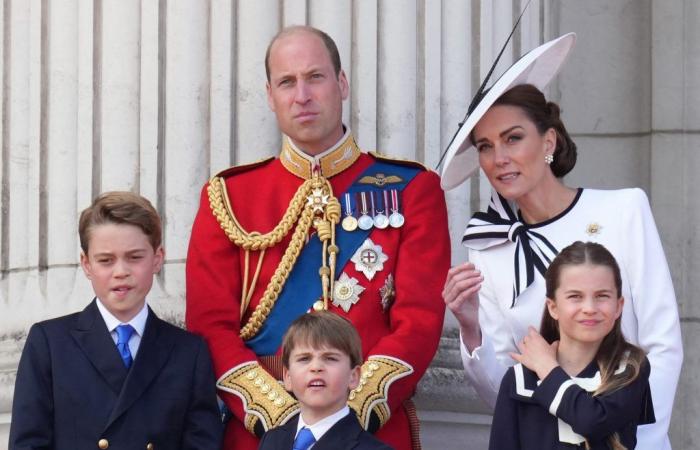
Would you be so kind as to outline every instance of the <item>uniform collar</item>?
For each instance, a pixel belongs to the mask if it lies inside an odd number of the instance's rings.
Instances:
[[[320,171],[320,175],[326,178],[329,178],[349,168],[361,155],[361,151],[357,145],[349,129],[346,129],[344,136],[332,147],[315,156],[312,156],[305,153],[294,144],[288,136],[284,136],[280,159],[284,167],[290,172],[301,178],[306,179],[311,178],[315,167]]]

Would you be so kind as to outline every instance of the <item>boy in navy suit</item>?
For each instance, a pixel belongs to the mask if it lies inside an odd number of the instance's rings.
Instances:
[[[294,321],[285,335],[282,345],[283,377],[286,390],[293,392],[300,405],[300,414],[285,424],[266,433],[260,443],[259,450],[308,450],[312,445],[314,450],[336,450],[340,449],[371,450],[392,450],[387,445],[383,444],[362,428],[354,412],[349,409],[347,402],[350,391],[358,387],[362,362],[361,341],[357,332],[349,321],[331,312],[320,311],[303,315]]]
[[[128,192],[111,192],[100,195],[80,216],[81,265],[95,292],[95,299],[81,312],[35,324],[30,330],[20,361],[15,388],[9,446],[10,450],[39,449],[68,450],[97,449],[220,449],[222,427],[217,407],[214,376],[207,347],[203,340],[159,319],[146,304],[145,299],[165,259],[161,241],[161,221],[153,206],[144,198]]]

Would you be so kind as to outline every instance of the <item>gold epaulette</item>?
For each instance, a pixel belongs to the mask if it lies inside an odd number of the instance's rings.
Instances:
[[[211,178],[221,177],[224,178],[256,168],[266,164],[274,160],[276,157],[268,157],[246,164],[238,165],[230,167],[219,172]]]
[[[255,434],[255,425],[259,421],[265,431],[285,423],[298,412],[299,408],[298,402],[285,390],[279,382],[256,362],[252,361],[238,366],[225,374],[217,381],[217,388],[233,394],[241,398],[245,414],[244,425],[249,432]]]
[[[372,412],[374,412],[379,420],[379,427],[383,426],[389,419],[391,414],[388,402],[388,391],[391,384],[397,380],[413,373],[413,368],[407,363],[399,359],[387,356],[373,355],[362,365],[359,386],[350,392],[348,404],[356,413],[363,428],[368,429]]]
[[[407,159],[395,157],[385,155],[375,151],[366,152],[373,157],[378,160],[412,167],[416,167],[426,171],[430,170],[428,167],[418,161]]]

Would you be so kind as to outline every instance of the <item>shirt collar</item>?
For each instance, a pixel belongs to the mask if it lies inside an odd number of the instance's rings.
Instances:
[[[321,176],[329,178],[345,170],[353,164],[361,155],[361,151],[357,145],[349,129],[346,128],[345,134],[336,144],[319,154],[314,156],[309,155],[295,145],[288,136],[284,136],[280,159],[283,165],[287,170],[301,178],[308,179],[313,175],[314,168],[318,168]]]
[[[148,315],[148,308],[145,302],[142,308],[129,322],[125,323],[131,325],[139,336],[143,336]],[[122,322],[109,312],[99,298],[97,298],[96,305],[110,333],[115,330],[118,325],[123,324]]]
[[[312,425],[308,425],[304,422],[302,414],[300,412],[298,422],[296,435],[303,427],[309,428],[317,441],[334,425],[340,420],[350,413],[349,407],[345,404],[339,411],[324,418]]]

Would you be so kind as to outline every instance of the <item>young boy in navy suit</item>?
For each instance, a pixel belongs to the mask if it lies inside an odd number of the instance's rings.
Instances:
[[[10,450],[29,449],[76,450],[89,449],[220,449],[222,428],[216,400],[215,381],[207,347],[203,340],[158,318],[146,304],[146,297],[163,263],[164,253],[161,243],[161,221],[153,206],[144,198],[128,192],[111,192],[100,195],[80,216],[81,265],[95,292],[95,299],[81,312],[35,324],[31,328],[20,360],[15,388],[9,446]]]
[[[285,424],[266,433],[260,443],[259,450],[308,450],[313,444],[313,450],[353,449],[358,450],[392,450],[387,445],[383,444],[362,428],[354,412],[346,405],[350,391],[358,387],[362,362],[361,341],[357,332],[349,321],[331,312],[321,311],[303,315],[294,321],[285,335],[282,345],[283,378],[286,390],[293,392],[300,404],[300,414]]]

